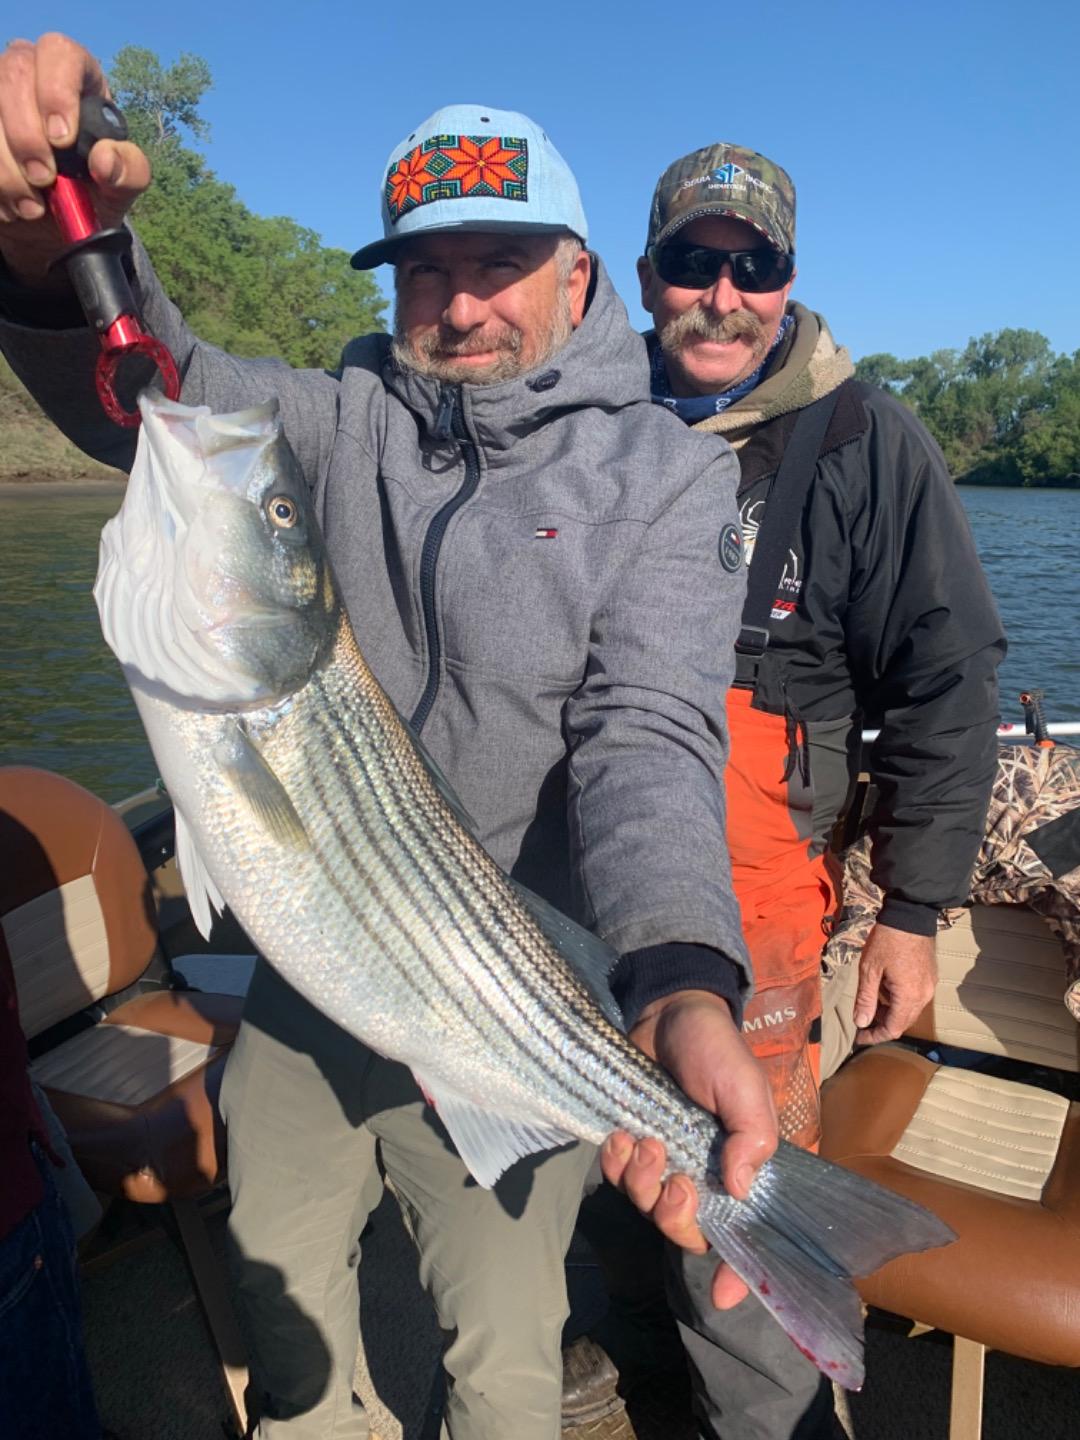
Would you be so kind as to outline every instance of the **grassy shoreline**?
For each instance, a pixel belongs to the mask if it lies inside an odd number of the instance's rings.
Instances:
[[[7,496],[23,491],[38,494],[49,491],[58,496],[76,486],[94,493],[107,493],[110,487],[123,489],[127,477],[123,472],[89,458],[68,441],[30,398],[0,356],[0,494]],[[985,488],[1025,488],[1015,482],[954,476],[955,484]],[[1067,476],[1053,484],[1026,488],[1080,490],[1080,476]]]
[[[115,471],[108,471],[100,477],[73,478],[46,476],[30,476],[7,480],[0,473],[0,499],[26,499],[88,497],[122,494],[126,488],[126,477]]]
[[[37,490],[61,484],[123,484],[126,478],[121,472],[86,456],[59,431],[30,397],[5,361],[0,356],[0,485]]]

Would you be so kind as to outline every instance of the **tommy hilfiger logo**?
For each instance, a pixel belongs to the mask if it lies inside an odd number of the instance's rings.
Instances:
[[[539,527],[534,531],[534,538],[541,539],[552,539],[557,538],[559,532],[557,528]]]

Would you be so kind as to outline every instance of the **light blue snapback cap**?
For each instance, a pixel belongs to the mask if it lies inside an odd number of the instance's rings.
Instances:
[[[476,104],[441,107],[393,150],[386,165],[381,198],[384,238],[361,248],[351,258],[352,267],[364,270],[392,260],[399,243],[413,235],[443,231],[478,231],[552,233],[568,231],[587,243],[587,227],[575,178],[545,132],[522,114]]]

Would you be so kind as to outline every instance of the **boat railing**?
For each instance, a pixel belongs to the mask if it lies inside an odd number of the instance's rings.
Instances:
[[[1020,743],[1033,741],[1033,736],[1025,730],[1025,722],[1003,722],[996,731],[999,739]],[[1080,721],[1076,722],[1060,722],[1048,724],[1045,729],[1050,737],[1080,736]],[[877,738],[880,733],[877,729],[862,730],[862,742],[870,742]]]

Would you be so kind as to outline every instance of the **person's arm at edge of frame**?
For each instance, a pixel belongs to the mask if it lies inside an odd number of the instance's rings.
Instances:
[[[64,246],[51,217],[41,213],[43,190],[30,185],[25,171],[40,175],[42,187],[56,174],[48,128],[62,120],[67,141],[73,138],[81,95],[107,93],[107,84],[98,61],[73,39],[49,34],[36,43],[13,41],[0,56],[0,344],[13,369],[48,415],[81,449],[106,463],[128,470],[134,457],[135,433],[111,424],[98,403],[93,377],[98,348],[63,270],[49,268]],[[294,372],[283,360],[242,360],[197,339],[166,296],[137,237],[133,249],[133,291],[149,327],[174,355],[183,381],[182,400],[189,404],[209,403],[217,411],[240,409],[277,395],[287,433],[308,480],[313,485],[327,463],[335,429],[338,380],[319,371]],[[103,226],[123,226],[129,208],[151,183],[150,161],[133,143],[102,140],[93,147],[88,158],[96,208]],[[36,207],[36,217],[26,219],[19,207]]]

